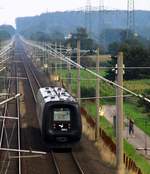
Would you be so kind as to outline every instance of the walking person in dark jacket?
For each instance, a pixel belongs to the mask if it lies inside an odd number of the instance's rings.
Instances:
[[[134,121],[131,119],[129,119],[129,135],[134,135]]]

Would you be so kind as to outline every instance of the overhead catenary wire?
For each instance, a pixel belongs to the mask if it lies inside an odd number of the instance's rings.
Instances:
[[[7,119],[3,119],[2,122],[1,130],[0,141],[0,147],[2,147],[2,143],[4,134],[5,124],[5,120]],[[4,117],[6,115],[7,111],[8,104],[6,101],[4,112]],[[10,89],[10,82],[9,80],[8,89]],[[8,99],[8,96],[6,96],[6,99]]]
[[[3,48],[0,52],[0,57],[4,55],[11,49],[14,42],[14,38],[12,38],[12,40],[5,46]]]
[[[0,101],[0,105],[2,105],[9,102],[10,101],[17,98],[21,96],[21,94],[17,93],[19,94],[17,94],[14,96],[5,100],[1,102]]]
[[[119,96],[115,95],[113,96],[108,96],[94,97],[84,97],[78,98],[76,99],[85,100],[90,100],[99,98],[100,99],[107,99],[111,98],[122,97],[127,98],[128,97],[132,97],[132,95],[127,95]]]
[[[2,116],[0,116],[0,119],[8,119],[12,120],[10,119],[14,120],[18,120],[18,118],[16,117]]]
[[[130,66],[126,67],[128,66],[124,67],[124,69],[150,69],[149,65],[148,67],[143,66],[137,67],[128,67]],[[107,66],[109,67],[104,66],[99,68],[102,69],[115,69],[115,67],[113,67]],[[84,57],[86,58],[91,55],[85,55],[88,53],[86,52],[84,53],[82,53],[84,54],[79,57],[82,58]],[[90,68],[96,68],[96,66],[92,66],[94,67],[87,67]],[[49,45],[46,44],[46,46],[48,46],[48,48],[52,48],[50,47],[49,46]],[[65,48],[67,49],[65,49],[63,50],[68,51],[68,48]],[[72,48],[70,51],[74,51]],[[70,56],[73,57],[78,57],[76,56]],[[58,49],[60,48],[59,46]],[[120,68],[119,66],[118,68]],[[54,44],[53,43],[53,45],[54,45]],[[77,48],[76,47],[76,49],[77,49]],[[66,54],[67,56],[67,53]],[[96,55],[95,54],[95,56],[96,56]],[[121,68],[122,68],[122,67],[121,66]]]
[[[8,77],[2,76],[0,76],[0,79],[16,79],[23,80],[27,80],[27,78],[25,77],[10,77],[6,76]]]
[[[48,153],[46,152],[41,151],[29,150],[20,150],[22,149],[18,150],[20,149],[10,148],[0,148],[1,151],[5,151],[16,152],[28,153],[32,153],[37,154],[45,155]]]
[[[105,78],[93,71],[82,65],[80,65],[67,57],[60,53],[55,50],[56,49],[51,48],[51,50],[48,50],[36,44],[33,44],[33,43],[26,40],[21,37],[21,40],[25,43],[37,48],[42,49],[44,51],[46,51],[53,56],[57,54],[57,58],[58,58],[74,66],[74,67],[82,69],[97,77],[102,80],[116,87],[120,88],[125,91],[149,103],[150,103],[150,99],[147,99],[149,98],[143,96],[142,94],[138,94],[122,86],[121,86],[114,82]]]
[[[7,58],[1,61],[0,60],[0,64],[1,64],[7,61],[9,58]]]
[[[10,153],[9,150],[5,155],[3,159],[1,170],[0,169],[0,174],[1,174],[5,173],[3,171],[5,164],[6,161],[7,163],[7,168],[6,166],[5,172],[6,174],[10,164],[10,159],[7,161],[7,154],[8,154],[10,158]],[[10,147],[10,143],[11,145],[12,138],[14,134],[14,130],[15,130],[16,125],[14,122],[11,134],[9,139],[8,141],[8,136],[7,132],[6,127],[5,128],[4,126],[6,139],[7,145],[8,150]]]

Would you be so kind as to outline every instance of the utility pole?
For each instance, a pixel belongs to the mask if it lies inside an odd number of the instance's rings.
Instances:
[[[66,75],[68,76],[67,79],[67,88],[70,93],[71,93],[71,67],[70,63],[67,63],[68,74]],[[68,53],[68,58],[71,59],[71,44],[69,40],[68,41],[67,47]]]
[[[123,148],[123,89],[116,87],[116,109],[117,113],[116,122],[117,120],[116,127],[116,150],[117,166],[117,174],[124,174],[124,166],[123,157],[124,153]],[[117,59],[117,83],[119,86],[123,86],[123,54],[124,53],[120,52]]]
[[[100,97],[99,92],[99,83],[100,81],[98,77],[97,76],[96,83],[96,129],[95,140],[98,141],[99,139],[99,115],[100,117],[99,112],[100,105],[99,102],[99,95]],[[99,53],[99,47],[97,50],[96,65],[96,71],[98,75],[99,73],[99,56],[100,58]]]
[[[77,78],[77,96],[79,104],[80,105],[81,92],[80,89],[81,91],[80,86],[80,67],[78,67]],[[77,62],[80,66],[80,39],[77,39]]]

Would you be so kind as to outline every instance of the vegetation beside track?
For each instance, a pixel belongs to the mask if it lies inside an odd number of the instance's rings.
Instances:
[[[143,116],[147,121],[148,118],[150,122],[150,118],[148,117],[148,113],[144,112],[144,108],[138,106],[138,100],[134,98],[128,98],[130,99],[125,99],[124,106],[124,112],[127,117],[135,120],[135,124],[140,128],[146,133],[150,136],[150,129],[146,128],[143,120]],[[144,174],[149,174],[150,164],[145,160],[143,156],[137,153],[134,147],[125,141],[124,140],[124,144],[125,152],[131,159],[135,161],[138,167],[140,167]],[[94,79],[94,76],[89,74],[87,76],[87,72],[83,71],[81,71],[81,78],[86,79],[88,78],[89,80],[81,81],[81,93],[82,97],[92,97],[89,95],[94,95],[95,97],[95,92],[96,80],[90,80],[90,79]],[[135,92],[139,93],[143,93],[149,86],[150,80],[136,80],[134,81],[125,81],[125,86],[129,89]],[[104,118],[106,117],[101,117],[100,120],[100,125],[102,129],[104,129],[108,136],[109,136],[114,140],[115,140],[113,126]],[[100,85],[100,95],[103,96],[111,96],[115,95],[115,88],[110,85],[105,83],[106,82],[102,82]],[[82,106],[87,110],[90,115],[94,117],[96,114],[96,106],[94,103],[82,101]],[[71,71],[73,80],[72,81],[72,86],[73,93],[76,93],[77,85],[77,79],[76,81],[77,75],[77,69],[76,71],[75,69]],[[102,99],[100,100],[101,104],[113,104],[115,103],[115,99]],[[61,76],[62,80],[64,77],[64,82],[66,83],[67,70],[65,70],[61,72]],[[101,75],[105,74],[103,71]],[[87,96],[84,95],[87,94]]]
[[[150,164],[146,161],[144,157],[138,153],[134,147],[125,140],[124,141],[124,150],[125,152],[128,156],[129,157],[136,163],[138,167],[142,170],[143,174],[149,174],[150,166]],[[101,116],[100,119],[100,127],[105,131],[108,136],[112,138],[113,141],[115,141],[114,130],[112,124],[109,123],[105,117]],[[83,105],[83,106],[94,119],[96,115],[96,107],[94,103],[89,102],[85,102]]]
[[[144,107],[139,105],[138,100],[137,98],[133,97],[128,97],[130,98],[125,98],[124,107],[124,111],[125,115],[129,118],[132,118],[135,122],[136,125],[146,133],[149,135],[150,135],[150,128],[149,130],[150,125],[146,127],[145,126],[144,122],[145,120],[149,120],[150,121],[149,113],[147,112],[146,111]],[[92,80],[96,77],[88,73],[83,70],[81,70],[81,79],[85,79],[83,80],[81,80],[81,97],[95,97],[95,92],[96,80]],[[144,80],[139,80],[129,81],[125,81],[124,84],[127,88],[133,91],[138,93],[142,93],[146,90],[149,89],[150,80],[146,79]],[[111,96],[115,96],[115,88],[111,85],[102,81],[100,83],[100,96],[106,96],[104,97]],[[76,94],[77,84],[77,70],[75,69],[74,68],[71,72],[73,80],[72,79],[71,85],[73,93]],[[115,104],[115,98],[102,98],[104,99],[100,99],[100,104]],[[65,79],[64,82],[65,84],[68,71],[66,70],[62,70],[64,71],[59,72],[61,79]],[[88,102],[87,104],[88,108],[91,108],[91,109],[91,111],[89,112],[91,115],[95,115],[96,110],[94,108],[93,110]],[[105,74],[103,71],[99,74],[101,75]],[[144,121],[142,121],[143,118]]]

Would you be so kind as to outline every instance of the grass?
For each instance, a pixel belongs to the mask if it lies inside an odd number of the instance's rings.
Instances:
[[[81,70],[81,76],[80,74],[81,80],[81,88],[93,88],[95,91],[96,87],[96,81],[97,81],[94,75],[91,74],[83,70]],[[110,96],[110,95],[114,96],[115,94],[115,88],[105,82],[101,81],[100,84],[100,95],[103,96]],[[72,68],[71,73],[72,78],[71,87],[73,91],[73,93],[76,93],[77,85],[77,69],[73,69]],[[63,78],[65,83],[66,82],[68,81],[66,79],[68,72],[65,68],[65,70],[59,72],[59,74],[62,80]],[[104,76],[106,72],[103,69],[100,73],[101,76]],[[93,97],[95,97],[94,95]]]
[[[145,121],[145,120],[150,121],[150,118],[148,117],[148,113],[144,113],[143,111],[144,109],[137,106],[137,98],[132,98],[134,97],[127,99],[126,99],[124,103],[124,112],[127,117],[130,118],[134,119],[136,125],[146,133],[149,135],[150,135],[150,128],[149,130],[150,125],[146,125],[148,127],[145,127]],[[129,81],[125,81],[124,86],[133,91],[139,93],[143,93],[145,89],[146,90],[149,89],[150,84],[150,80],[148,79],[144,79],[146,80],[139,80]],[[83,90],[90,88],[91,91],[93,89],[95,92],[96,84],[96,80],[93,80],[95,77],[87,72],[86,72],[83,70],[81,70],[81,79],[90,79],[88,80],[81,80],[81,88],[83,88]],[[114,96],[115,94],[115,88],[108,84],[102,81],[100,83],[100,96]],[[77,85],[77,79],[76,81],[77,75],[77,71],[78,70],[74,69],[70,72],[72,72],[72,79],[73,77],[72,83],[72,87],[74,95],[76,93]],[[111,99],[110,99],[106,98],[108,99],[100,99],[102,105],[103,104],[115,104],[115,98]],[[68,72],[67,70],[63,70],[61,73],[62,78],[64,77],[66,78]],[[106,72],[104,70],[100,72],[100,75],[104,76]],[[89,95],[89,91],[85,92],[88,96]],[[95,112],[94,110],[90,112],[95,114],[96,111]],[[95,96],[94,94],[93,97]]]
[[[126,142],[128,141],[124,141],[124,146],[125,152],[131,159],[135,161],[137,165],[141,170],[143,174],[149,174],[150,169],[150,165],[148,161],[146,161],[144,157],[136,152],[135,148],[130,144]]]
[[[145,159],[143,156],[137,153],[135,148],[125,140],[124,141],[124,152],[133,160],[134,160],[138,167],[142,170],[143,174],[149,174],[150,169],[150,165]],[[114,134],[114,130],[112,125],[104,118],[106,117],[100,117],[100,125],[101,127],[107,134],[109,136],[114,140],[115,140]],[[85,102],[82,104],[83,106],[88,112],[91,116],[95,118],[96,112],[96,108],[94,103]]]
[[[134,92],[142,94],[140,93],[144,93],[145,90],[149,90],[150,86],[150,79],[143,79],[141,80],[134,80],[130,81],[130,80],[124,82],[124,86],[130,90],[134,91]]]
[[[125,102],[124,105],[124,112],[125,114],[128,118],[132,118],[137,126],[144,131],[144,132],[150,136],[150,117],[147,116],[147,113],[143,113],[143,109],[134,105]]]

